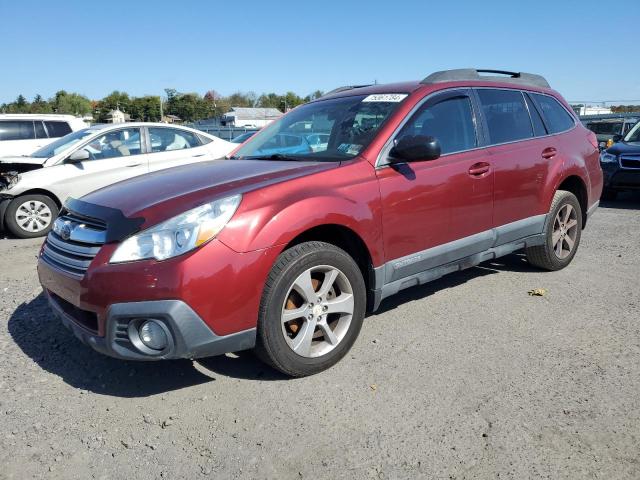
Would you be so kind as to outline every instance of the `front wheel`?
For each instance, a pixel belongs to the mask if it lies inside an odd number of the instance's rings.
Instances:
[[[18,197],[12,200],[8,206],[5,215],[5,224],[8,230],[14,235],[19,238],[33,238],[46,235],[51,229],[54,221],[58,214],[58,208],[55,202],[48,196],[36,194],[31,194]]]
[[[365,314],[366,302],[366,289],[362,274],[357,264],[345,251],[333,245],[322,242],[306,242],[288,249],[280,255],[270,273],[263,293],[258,320],[258,334],[256,352],[263,360],[287,375],[298,377],[314,374],[329,368],[339,361],[349,350],[359,334]]]
[[[582,229],[582,214],[580,205],[575,195],[567,191],[559,190],[555,194],[546,223],[545,229],[546,235],[544,245],[530,247],[526,249],[527,258],[530,264],[546,270],[555,271],[566,267],[572,260],[576,253],[580,242]]]

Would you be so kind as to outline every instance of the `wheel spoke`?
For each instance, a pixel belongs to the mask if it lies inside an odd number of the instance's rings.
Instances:
[[[554,247],[556,255],[560,258],[561,258],[562,248],[563,243],[562,241],[558,241],[558,242]]]
[[[576,223],[578,223],[576,219],[571,219],[566,223],[565,227],[568,231],[571,227],[572,228],[578,224]]]
[[[566,225],[570,217],[570,215],[573,209],[572,209],[571,205],[567,204],[564,208],[564,216],[563,223]]]
[[[284,309],[282,316],[282,322],[285,323],[305,316],[307,311],[306,305],[304,307],[293,309]]]
[[[323,297],[327,295],[334,283],[339,274],[338,270],[332,269],[331,271],[325,272],[323,282],[318,291],[316,295]]]
[[[561,231],[559,230],[557,230],[553,232],[552,237],[552,245],[555,247],[558,242],[560,241],[561,237]]]
[[[354,303],[353,294],[343,293],[336,298],[332,300],[327,302],[327,307],[326,314],[337,313],[343,313],[352,314],[354,309]]]
[[[334,346],[337,345],[338,341],[339,341],[335,334],[331,328],[326,322],[327,321],[323,321],[318,324],[324,335],[325,340],[329,343]]]
[[[568,247],[568,249],[570,252],[573,248],[575,242],[574,241],[569,235],[564,236],[564,240],[566,243]]]
[[[313,320],[308,320],[303,324],[302,328],[293,340],[292,345],[293,349],[298,355],[305,356],[309,356],[310,354],[311,345],[317,322],[314,318]]]
[[[311,271],[307,270],[300,275],[295,281],[293,287],[304,299],[306,303],[315,302],[317,296],[313,287],[311,275]]]

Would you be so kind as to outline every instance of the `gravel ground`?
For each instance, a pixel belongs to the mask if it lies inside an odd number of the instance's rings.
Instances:
[[[572,265],[559,273],[544,273],[531,269],[518,254],[406,291],[384,302],[381,311],[367,318],[360,337],[350,354],[333,369],[313,377],[289,381],[245,353],[202,360],[143,364],[118,361],[101,356],[81,344],[52,317],[43,300],[35,272],[36,254],[41,241],[0,239],[0,478],[309,478],[315,479],[358,478],[575,478],[640,479],[640,241],[640,194],[601,207],[584,233],[580,250]],[[546,295],[534,298],[526,293],[533,288],[546,288]]]

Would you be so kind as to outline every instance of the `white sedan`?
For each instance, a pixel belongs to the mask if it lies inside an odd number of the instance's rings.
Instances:
[[[143,123],[98,125],[69,134],[27,156],[0,158],[0,224],[19,238],[30,238],[45,235],[51,228],[60,208],[68,197],[78,198],[100,188],[139,175],[184,164],[222,158],[231,152],[238,145],[193,129],[165,124]]]

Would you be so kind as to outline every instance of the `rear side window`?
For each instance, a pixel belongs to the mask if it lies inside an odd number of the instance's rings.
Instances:
[[[523,95],[520,91],[506,90],[478,89],[477,91],[489,132],[490,144],[497,144],[515,141],[530,138],[534,135],[531,120],[525,104]]]
[[[35,139],[34,122],[32,121],[21,121],[0,121],[0,141],[19,140],[31,140]]]
[[[56,121],[44,121],[50,138],[55,138],[62,137],[68,134],[72,131],[68,123],[64,122]]]
[[[178,150],[193,148],[199,146],[200,143],[197,136],[191,132],[179,129],[159,127],[157,128],[149,128],[149,133],[151,140],[152,152],[158,152]]]
[[[568,130],[573,127],[575,123],[573,118],[560,104],[557,100],[550,96],[538,94],[531,94],[541,108],[542,114],[551,133],[558,133]]]
[[[525,95],[525,99],[529,112],[533,126],[535,136],[542,136],[547,135],[547,131],[544,124],[539,112],[538,112],[537,108],[528,96],[529,95]]]
[[[425,106],[418,110],[402,129],[396,138],[396,142],[407,136],[433,136],[439,141],[442,154],[462,151],[471,149],[477,146],[475,129],[471,103],[469,98],[464,96],[447,99],[435,104]]]

